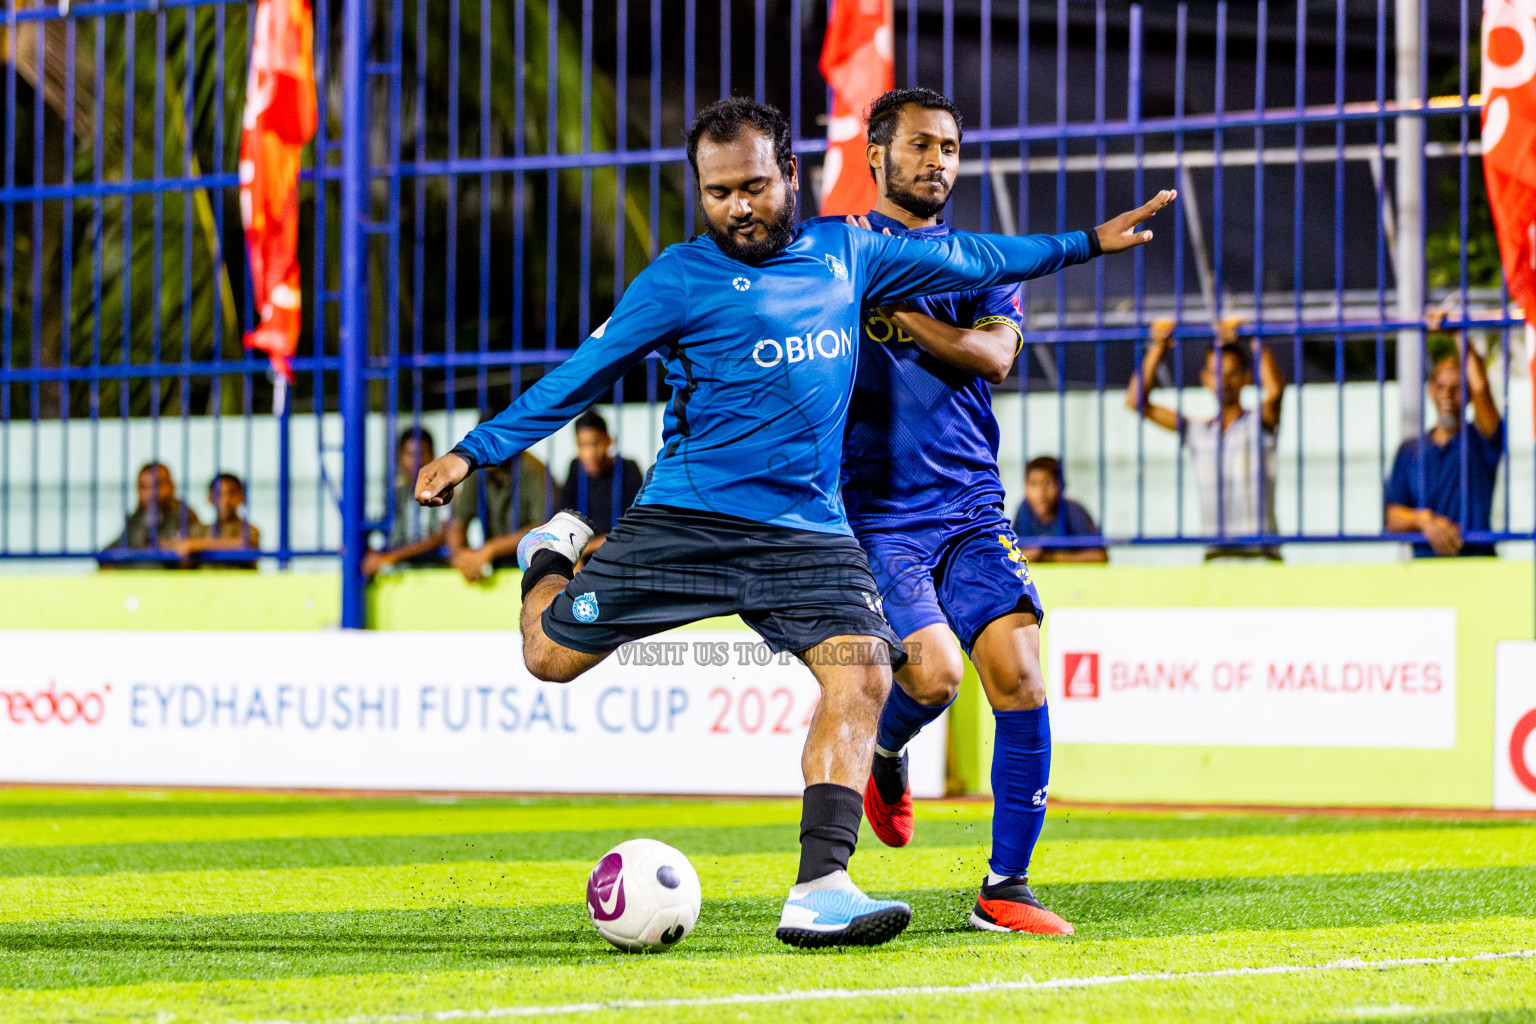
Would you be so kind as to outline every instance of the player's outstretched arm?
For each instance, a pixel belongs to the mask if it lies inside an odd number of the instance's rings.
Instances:
[[[676,257],[664,253],[631,283],[610,318],[590,335],[565,362],[547,374],[498,415],[474,428],[448,454],[426,465],[419,475],[415,492],[418,503],[432,508],[451,501],[453,488],[475,469],[501,463],[554,433],[611,390],[612,386],[650,351],[677,336],[686,316],[686,294]]]
[[[957,232],[938,243],[887,236],[870,231],[857,231],[853,239],[858,252],[865,305],[883,305],[909,298],[1023,281],[1052,274],[1106,252],[1120,252],[1151,240],[1152,232],[1140,230],[1140,225],[1176,198],[1176,192],[1167,189],[1139,208],[1121,215],[1092,230],[1056,235],[1008,236]]]

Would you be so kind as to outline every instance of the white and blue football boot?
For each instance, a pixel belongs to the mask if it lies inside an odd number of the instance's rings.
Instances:
[[[562,510],[546,523],[528,532],[518,544],[517,557],[519,568],[526,571],[534,554],[541,550],[553,550],[567,558],[574,565],[580,558],[587,544],[594,535],[593,525],[580,513],[570,510]]]
[[[801,948],[815,948],[856,945],[876,945],[889,941],[905,929],[911,920],[911,909],[907,904],[896,901],[870,899],[852,882],[846,871],[840,870],[810,882],[798,884],[792,888],[784,906],[776,935],[781,942]]]

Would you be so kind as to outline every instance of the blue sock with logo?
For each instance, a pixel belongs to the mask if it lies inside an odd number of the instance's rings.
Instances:
[[[992,871],[1001,876],[1027,875],[1030,859],[1044,823],[1051,751],[1051,738],[1047,705],[1035,709],[994,711],[996,726],[991,778],[994,797]]]
[[[925,726],[939,717],[952,701],[932,706],[920,704],[908,695],[899,684],[893,683],[879,720],[876,741],[877,748],[894,754],[900,752],[909,741]]]

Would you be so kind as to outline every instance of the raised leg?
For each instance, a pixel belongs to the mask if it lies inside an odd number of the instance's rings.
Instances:
[[[531,674],[542,681],[562,683],[571,681],[606,658],[608,653],[593,654],[566,647],[549,638],[542,628],[542,614],[572,578],[554,571],[539,578],[524,595],[520,619],[525,664]]]

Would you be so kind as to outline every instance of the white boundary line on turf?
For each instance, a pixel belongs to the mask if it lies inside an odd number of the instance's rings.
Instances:
[[[352,1016],[321,1021],[260,1020],[248,1024],[407,1024],[419,1022],[546,1017],[595,1013],[619,1010],[637,1010],[939,995],[959,995],[1011,991],[1048,991],[1107,986],[1134,983],[1232,977],[1264,976],[1335,970],[1364,970],[1536,958],[1536,949],[1454,956],[1388,959],[1369,961],[1351,957],[1322,964],[1234,968],[1181,972],[1166,972],[1070,977],[1041,980],[993,981],[950,986],[936,985],[859,989],[827,989],[735,994],[730,996],[610,1001],[455,1010],[416,1013]]]

